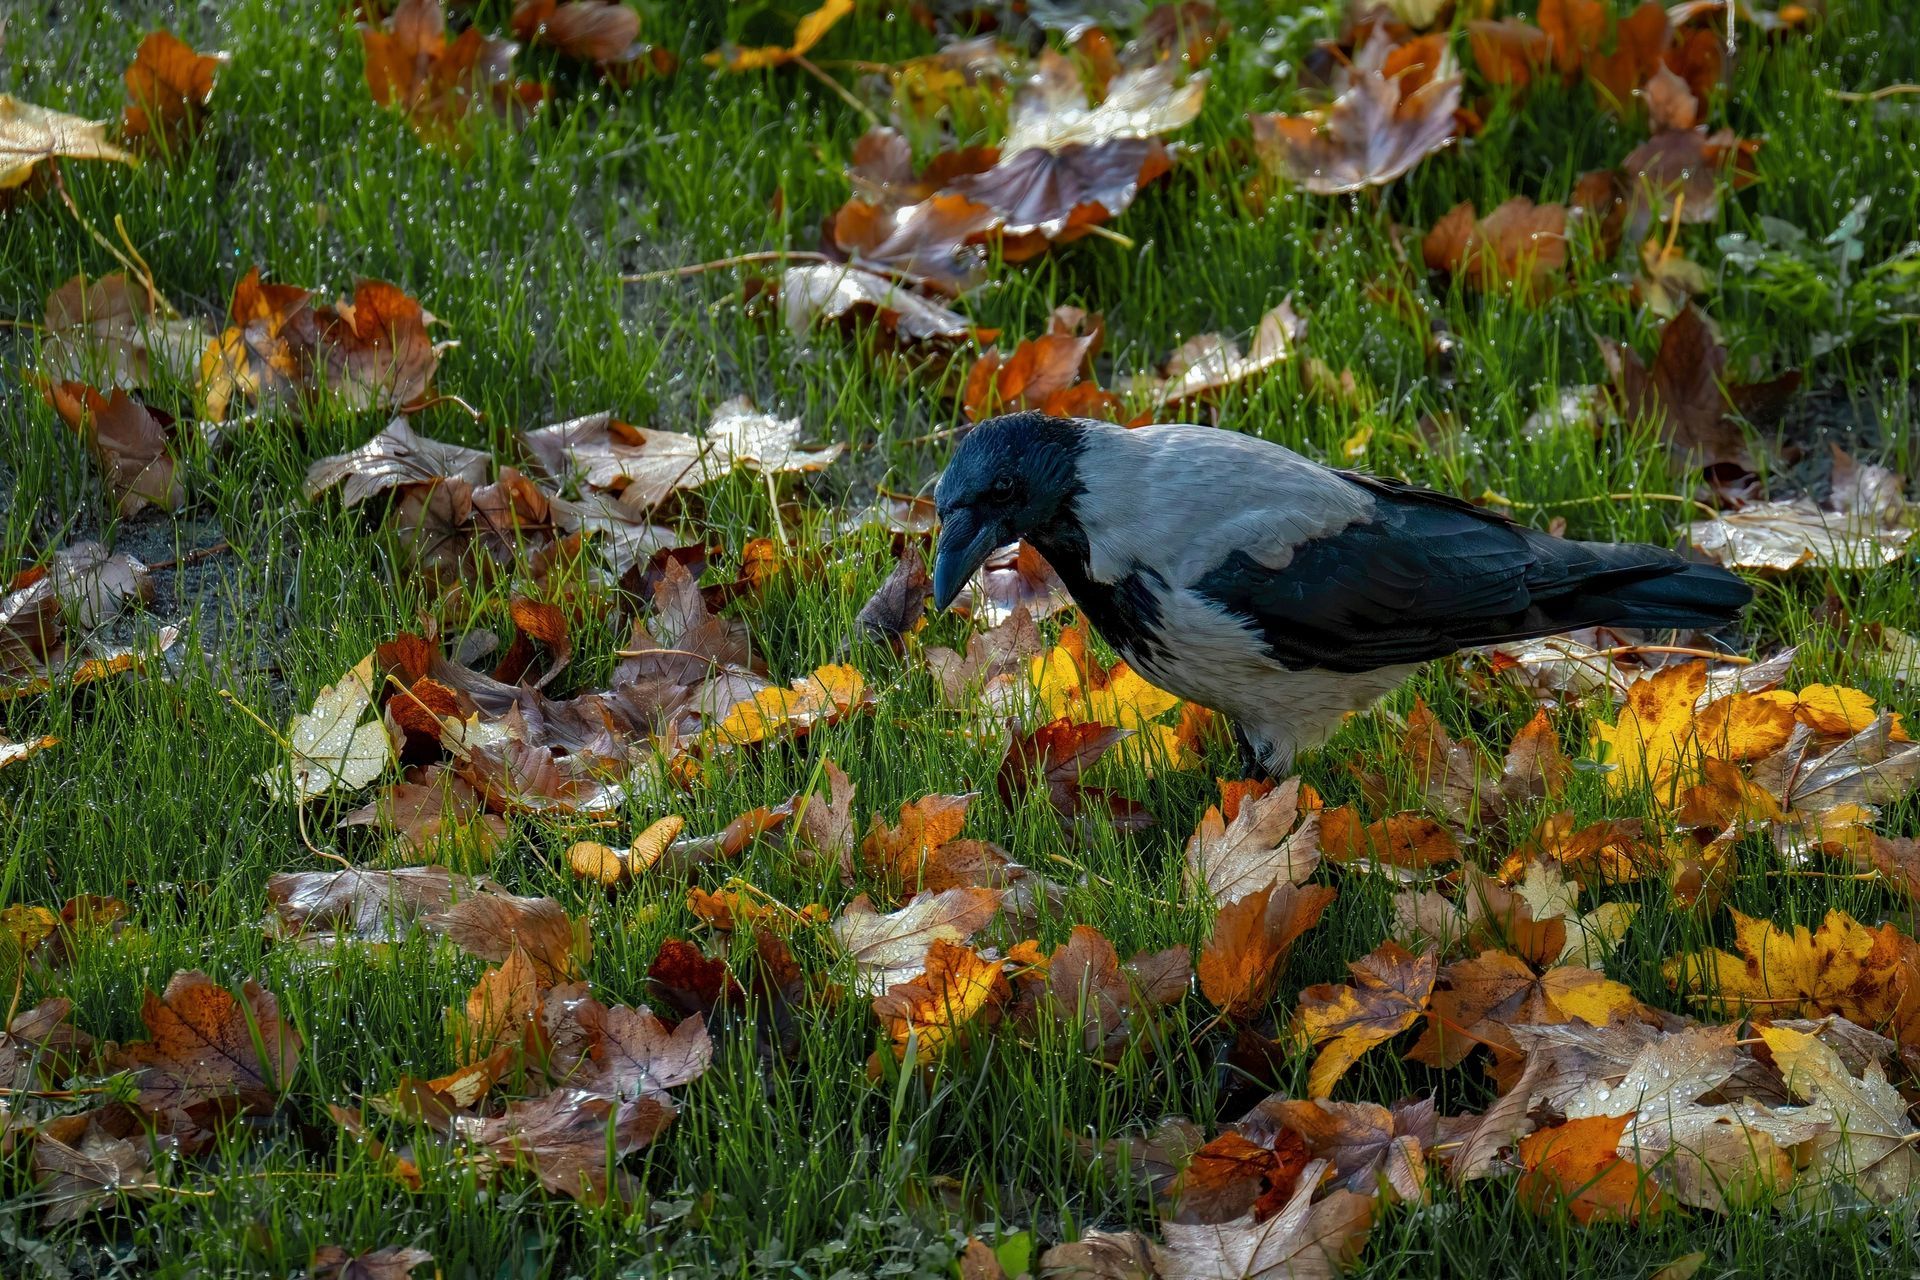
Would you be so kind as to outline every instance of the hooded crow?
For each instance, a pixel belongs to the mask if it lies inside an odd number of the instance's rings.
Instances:
[[[994,549],[1023,538],[1048,558],[1085,617],[1138,672],[1164,689],[1228,715],[1252,771],[1280,775],[1297,751],[1321,744],[1347,713],[1373,705],[1424,662],[1466,648],[1598,625],[1654,629],[1715,627],[1734,620],[1753,594],[1736,576],[1650,545],[1577,542],[1535,531],[1457,498],[1376,477],[1324,467],[1281,446],[1228,430],[1190,425],[1118,426],[1024,411],[983,422],[960,444],[936,488],[940,528],[933,582],[936,607],[946,608]]]

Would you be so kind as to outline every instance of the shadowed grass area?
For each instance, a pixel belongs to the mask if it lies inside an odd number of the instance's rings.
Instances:
[[[1304,1094],[1308,1054],[1284,1052],[1278,1080],[1251,1080],[1227,1060],[1232,1038],[1196,995],[1110,1068],[1059,1042],[990,1036],[926,1076],[868,1078],[866,1059],[884,1039],[866,1002],[849,995],[805,1010],[792,1057],[767,1056],[735,1033],[638,1167],[651,1201],[631,1215],[553,1198],[517,1174],[483,1188],[421,1135],[417,1191],[336,1132],[325,1109],[456,1065],[442,1021],[484,967],[438,939],[319,955],[263,941],[268,875],[322,865],[253,779],[281,754],[244,707],[274,723],[434,604],[393,535],[300,491],[310,461],[361,444],[384,420],[335,405],[184,448],[194,498],[185,512],[120,521],[86,451],[23,379],[44,297],[69,277],[117,265],[57,199],[42,195],[0,212],[0,569],[10,574],[85,536],[161,560],[223,540],[232,551],[159,576],[155,614],[185,626],[168,671],[0,704],[5,736],[57,735],[59,748],[0,775],[0,902],[54,906],[81,892],[124,897],[133,928],[89,942],[68,966],[24,968],[19,1006],[66,994],[78,1025],[100,1038],[139,1039],[141,993],[187,967],[268,986],[308,1043],[288,1104],[78,1223],[46,1225],[24,1160],[0,1164],[0,1274],[293,1275],[320,1245],[421,1244],[445,1277],[951,1275],[966,1234],[1153,1226],[1141,1189],[1084,1170],[1073,1138],[1113,1138],[1180,1114],[1211,1130],[1275,1088]],[[830,472],[781,485],[806,504],[802,552],[873,488],[924,489],[949,449],[964,362],[937,376],[826,330],[803,340],[746,307],[735,271],[623,286],[618,277],[767,249],[814,249],[820,219],[846,199],[845,163],[867,120],[798,70],[714,76],[697,55],[740,33],[727,4],[654,3],[644,29],[683,57],[679,74],[617,91],[535,49],[517,64],[554,85],[554,101],[523,129],[476,118],[458,157],[430,149],[367,96],[357,35],[335,7],[240,0],[222,7],[65,0],[17,5],[7,17],[0,91],[90,118],[119,112],[122,68],[152,26],[229,53],[205,135],[168,164],[63,167],[74,205],[111,238],[116,219],[182,312],[216,317],[246,270],[335,294],[376,276],[415,294],[454,340],[435,379],[481,415],[443,403],[414,417],[420,433],[512,455],[514,431],[606,408],[633,422],[695,432],[719,402],[741,393],[851,450]],[[1056,304],[1104,312],[1110,386],[1202,331],[1244,335],[1285,296],[1309,319],[1308,350],[1365,387],[1357,406],[1317,394],[1294,363],[1221,397],[1217,420],[1326,460],[1511,503],[1518,519],[1585,537],[1672,543],[1689,510],[1652,425],[1527,424],[1565,388],[1604,381],[1600,337],[1652,350],[1658,325],[1629,296],[1637,246],[1579,268],[1573,288],[1538,306],[1461,291],[1413,270],[1428,316],[1399,320],[1368,295],[1456,201],[1564,200],[1581,172],[1618,164],[1644,133],[1595,110],[1584,86],[1474,104],[1484,127],[1385,191],[1336,200],[1280,191],[1249,201],[1246,113],[1294,106],[1292,67],[1338,25],[1330,7],[1230,3],[1205,106],[1180,164],[1113,224],[1131,244],[1093,237],[991,275],[960,307],[1010,341],[1041,332]],[[1920,24],[1899,0],[1836,0],[1814,30],[1744,45],[1713,120],[1765,141],[1756,184],[1679,238],[1716,284],[1704,302],[1742,372],[1806,371],[1787,429],[1809,458],[1775,487],[1818,486],[1829,440],[1910,476],[1916,471],[1914,299],[1863,319],[1839,307],[1849,282],[1909,251],[1920,220],[1920,99],[1844,102],[1825,93],[1920,80]],[[1212,910],[1182,893],[1181,846],[1233,760],[1224,747],[1186,774],[1104,764],[1097,780],[1147,804],[1158,824],[1140,836],[1065,828],[1041,799],[1009,808],[992,786],[1001,747],[941,701],[928,673],[857,636],[852,616],[893,566],[884,538],[838,539],[815,571],[787,575],[738,610],[780,679],[842,659],[884,690],[877,712],[700,773],[677,810],[697,833],[804,789],[828,757],[858,782],[860,823],[928,793],[978,790],[966,828],[1068,888],[1045,942],[1092,922],[1125,954],[1204,939]],[[1381,1213],[1357,1275],[1637,1276],[1700,1249],[1710,1276],[1821,1269],[1897,1275],[1920,1266],[1905,1210],[1679,1213],[1639,1228],[1532,1215],[1497,1181]],[[1769,578],[1739,641],[1756,654],[1801,644],[1789,684],[1849,683],[1920,724],[1916,690],[1851,660],[1863,627],[1920,628],[1913,556],[1878,573]],[[472,869],[593,918],[592,987],[607,1003],[647,1000],[646,970],[662,939],[698,930],[677,882],[609,900],[564,871],[584,823],[514,818],[512,839]],[[1438,663],[1300,767],[1332,804],[1360,796],[1348,763],[1404,772],[1394,717],[1423,696],[1449,730],[1502,750],[1534,708],[1513,690],[1469,697],[1467,658]],[[1909,906],[1876,882],[1792,875],[1759,838],[1745,846],[1727,905],[1783,922],[1817,923],[1827,909],[1902,920]],[[1653,1005],[1685,1008],[1660,975],[1663,959],[1728,937],[1725,914],[1695,917],[1649,880],[1614,891],[1643,908],[1606,971]],[[1357,874],[1295,954],[1274,1003],[1282,1021],[1304,984],[1337,980],[1384,936],[1392,886]],[[1383,1100],[1432,1091],[1446,1114],[1481,1108],[1495,1091],[1477,1065],[1436,1072],[1379,1050],[1352,1071],[1339,1096]],[[787,903],[841,906],[851,893],[777,837],[702,882],[738,875]],[[883,63],[933,50],[918,25],[865,0],[815,55]],[[703,521],[680,532],[734,549],[775,529],[767,487],[739,477],[707,490]],[[1765,235],[1762,216],[1801,227],[1814,247],[1769,273],[1729,263],[1720,237]],[[314,807],[307,832],[357,862],[395,862],[367,832],[332,829],[345,804]],[[620,635],[579,636],[567,688],[599,687]],[[1579,821],[1633,812],[1586,768],[1565,797]],[[1581,753],[1596,706],[1556,711],[1561,742]],[[1853,261],[1819,246],[1864,198]],[[802,964],[844,980],[823,939],[801,937]],[[1910,796],[1882,825],[1911,835],[1920,807]],[[963,643],[963,623],[937,618],[924,643]],[[499,30],[509,5],[487,0],[475,20]],[[1428,358],[1433,325],[1451,336],[1451,358]]]

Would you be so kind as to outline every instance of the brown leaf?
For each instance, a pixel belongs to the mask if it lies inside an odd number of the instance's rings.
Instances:
[[[1645,1172],[1616,1153],[1629,1120],[1628,1116],[1579,1119],[1531,1134],[1520,1142],[1516,1153],[1525,1172],[1515,1188],[1522,1202],[1542,1214],[1563,1205],[1577,1221],[1636,1221],[1661,1214],[1671,1203]]]
[[[348,1250],[338,1245],[323,1245],[314,1251],[308,1270],[311,1280],[408,1280],[414,1269],[433,1262],[433,1255],[426,1250],[412,1247],[390,1246],[361,1254],[350,1254]]]
[[[1163,1244],[1153,1249],[1160,1276],[1165,1280],[1219,1280],[1223,1277],[1287,1277],[1296,1280],[1331,1280],[1357,1257],[1372,1223],[1372,1199],[1339,1190],[1316,1202],[1313,1197],[1326,1166],[1317,1160],[1300,1173],[1292,1199],[1267,1221],[1257,1223],[1251,1215],[1228,1223],[1202,1225],[1163,1223]]]
[[[693,943],[675,937],[663,942],[648,970],[649,983],[665,1000],[683,1013],[708,1017],[717,1008],[738,1001],[745,994],[733,977],[725,960],[706,957]]]
[[[512,79],[511,60],[516,47],[512,42],[485,36],[477,27],[469,27],[452,40],[447,39],[442,0],[401,0],[383,25],[360,24],[365,54],[365,80],[375,103],[402,111],[421,139],[441,145],[456,143],[460,121],[474,109],[487,109],[508,118],[531,109],[546,97],[544,85]]]
[[[970,586],[955,603],[953,610],[994,626],[1002,625],[1023,609],[1033,621],[1040,621],[1072,605],[1071,598],[1054,570],[1032,546],[1024,541],[996,550],[985,562],[976,581],[980,589]]]
[[[1622,413],[1630,420],[1658,421],[1676,465],[1687,467],[1728,466],[1744,473],[1752,470],[1755,464],[1742,430],[1728,417],[1728,409],[1751,399],[1760,387],[1723,389],[1728,383],[1726,350],[1715,340],[1702,313],[1689,305],[1663,328],[1658,352],[1650,370],[1631,348],[1603,343]]]
[[[524,948],[514,945],[499,966],[487,970],[471,990],[462,1009],[448,1009],[448,1032],[468,1063],[478,1062],[497,1050],[511,1048],[536,1031],[541,1002],[542,976]],[[444,1089],[448,1081],[435,1081],[430,1087]]]
[[[918,631],[924,620],[926,607],[931,594],[932,582],[922,552],[917,548],[909,548],[900,558],[889,577],[862,606],[856,617],[856,625],[870,638],[889,647],[897,654],[904,653],[908,636]]]
[[[918,896],[902,910],[884,915],[875,912],[864,896],[851,903],[831,925],[838,947],[855,963],[856,989],[862,994],[877,994],[922,972],[929,947],[934,941],[963,942],[986,925],[1001,908],[1001,895],[997,890],[982,888],[955,888]]]
[[[456,894],[464,896],[485,886],[485,882],[454,875],[443,865],[386,870],[355,868],[347,870],[279,873],[269,878],[267,892],[276,916],[277,930],[284,936],[317,946],[328,946],[340,940],[389,943],[403,940],[419,916],[447,910]]]
[[[1238,1127],[1259,1137],[1272,1129],[1298,1136],[1310,1156],[1331,1161],[1334,1174],[1349,1191],[1371,1196],[1384,1184],[1389,1201],[1396,1198],[1419,1204],[1426,1200],[1426,1163],[1423,1149],[1435,1141],[1434,1101],[1396,1104],[1391,1110],[1377,1104],[1334,1102],[1323,1099],[1291,1100],[1276,1096],[1261,1103]]]
[[[1432,953],[1416,957],[1389,940],[1367,956],[1348,965],[1355,981],[1350,985],[1321,984],[1302,990],[1295,1024],[1303,1041],[1324,1046],[1309,1070],[1310,1097],[1328,1098],[1334,1085],[1365,1052],[1413,1026],[1427,1006],[1438,970],[1437,959]]]
[[[84,438],[100,466],[122,517],[131,517],[151,503],[169,512],[180,507],[187,497],[179,466],[170,450],[170,416],[153,409],[116,387],[105,395],[79,382],[48,386],[45,394],[66,422]]]
[[[1526,197],[1512,197],[1477,221],[1471,203],[1458,204],[1429,232],[1421,247],[1428,267],[1448,272],[1483,292],[1511,288],[1522,300],[1539,300],[1554,293],[1565,281],[1568,252],[1567,232],[1568,212],[1564,204],[1538,205]]]
[[[140,1014],[150,1039],[124,1046],[120,1059],[134,1072],[140,1107],[151,1113],[185,1110],[207,1102],[235,1103],[242,1111],[269,1112],[297,1069],[303,1042],[299,1032],[282,1020],[276,997],[249,979],[236,995],[198,971],[176,972],[161,995],[147,991]]]
[[[1250,1213],[1256,1223],[1268,1219],[1293,1196],[1299,1176],[1311,1160],[1305,1143],[1294,1132],[1277,1130],[1273,1145],[1261,1145],[1234,1131],[1226,1131],[1195,1152],[1169,1192],[1170,1210],[1164,1220],[1187,1224],[1225,1223]]]
[[[1451,143],[1458,134],[1455,116],[1461,97],[1461,78],[1450,54],[1442,54],[1428,81],[1412,89],[1387,74],[1387,63],[1397,47],[1385,26],[1380,26],[1336,78],[1334,99],[1325,109],[1299,117],[1280,114],[1251,116],[1254,145],[1264,164],[1317,195],[1336,195],[1392,182],[1429,154]]]
[[[1218,912],[1210,938],[1203,948],[1196,971],[1203,994],[1217,1006],[1237,1018],[1256,1013],[1270,998],[1295,941],[1318,922],[1338,892],[1329,886],[1284,883],[1245,896]]]
[[[122,119],[122,131],[130,140],[151,137],[168,147],[178,147],[199,127],[213,92],[216,73],[226,60],[225,53],[200,54],[168,31],[156,29],[145,37],[123,76],[130,98]]]
[[[1301,780],[1293,777],[1271,793],[1242,802],[1230,823],[1217,808],[1209,807],[1187,844],[1185,877],[1189,890],[1204,886],[1216,903],[1224,907],[1255,891],[1280,883],[1304,884],[1320,862],[1318,816],[1310,811],[1301,822]]]
[[[1552,44],[1546,33],[1537,26],[1513,19],[1495,20],[1475,19],[1467,23],[1469,43],[1474,61],[1482,76],[1492,85],[1523,89],[1542,76],[1552,60]]]
[[[1571,778],[1573,766],[1560,746],[1557,736],[1544,708],[1540,708],[1510,743],[1497,788],[1502,806],[1510,809],[1557,797]]]
[[[1214,332],[1186,340],[1170,354],[1163,367],[1164,380],[1155,392],[1156,407],[1164,408],[1189,399],[1207,397],[1260,376],[1295,355],[1306,337],[1307,322],[1293,310],[1290,296],[1264,314],[1244,355],[1233,339]]]
[[[48,1201],[46,1220],[50,1225],[77,1220],[92,1209],[126,1195],[144,1195],[139,1189],[152,1185],[154,1176],[150,1160],[151,1143],[138,1116],[127,1106],[113,1104],[87,1112],[60,1117],[41,1126],[35,1137],[32,1162],[35,1184]]]
[[[79,1067],[80,1061],[92,1048],[93,1038],[69,1023],[72,1005],[66,997],[55,997],[16,1014],[0,1037],[0,1086],[18,1094],[55,1087],[54,1083]],[[15,1099],[11,1109],[16,1115],[25,1109],[21,1099]]]
[[[1105,815],[1119,831],[1141,830],[1152,824],[1152,815],[1136,802],[1108,790],[1083,786],[1081,773],[1132,731],[1095,724],[1079,724],[1063,717],[1014,737],[997,775],[996,785],[1003,803],[1017,808],[1025,791],[1035,783],[1044,784],[1050,804],[1064,819],[1073,820],[1096,814]]]
[[[541,1016],[551,1044],[546,1070],[557,1085],[597,1093],[612,1099],[666,1096],[667,1091],[698,1078],[712,1065],[713,1045],[701,1014],[695,1014],[670,1029],[650,1010],[619,1006],[609,1008],[587,994],[584,984],[570,984],[547,993]]]
[[[483,1148],[499,1165],[520,1167],[534,1174],[546,1189],[594,1205],[612,1201],[629,1204],[639,1192],[631,1177],[618,1167],[619,1159],[646,1146],[665,1129],[675,1115],[671,1102],[653,1096],[617,1101],[593,1092],[562,1087],[536,1100],[514,1103],[499,1117],[454,1116],[450,1123],[456,1133]]]
[[[421,918],[424,926],[447,937],[472,955],[494,962],[506,961],[517,948],[524,951],[542,985],[553,985],[579,977],[592,947],[584,922],[570,920],[561,904],[549,898],[520,897],[513,894],[485,892],[467,896],[447,910]]]
[[[40,352],[40,369],[53,381],[129,389],[150,386],[158,376],[188,381],[207,343],[204,323],[191,319],[166,319],[151,291],[135,286],[124,272],[114,272],[89,283],[83,275],[75,275],[46,297]],[[74,416],[62,409],[71,426]]]
[[[1459,846],[1446,828],[1433,819],[1414,813],[1396,814],[1363,826],[1350,807],[1343,806],[1323,811],[1320,816],[1320,848],[1328,859],[1362,869],[1386,870],[1392,873],[1418,873],[1460,858]]]

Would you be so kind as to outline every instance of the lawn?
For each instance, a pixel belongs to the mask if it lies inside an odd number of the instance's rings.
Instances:
[[[1920,18],[1897,0],[1833,0],[1764,24],[1742,10],[1723,71],[1682,77],[1704,91],[1681,210],[1621,170],[1672,103],[1600,101],[1632,39],[1623,26],[1565,69],[1527,43],[1502,84],[1479,19],[1547,16],[1464,2],[1436,28],[1464,84],[1404,173],[1331,195],[1276,163],[1249,116],[1311,111],[1361,58],[1342,6],[1221,2],[1211,49],[1121,53],[1205,90],[1196,117],[1165,130],[1169,168],[1078,239],[987,232],[978,278],[944,300],[965,326],[927,340],[890,314],[793,319],[798,280],[848,198],[856,141],[897,119],[914,156],[998,142],[1045,42],[1099,80],[1142,20],[1129,4],[1080,43],[1009,15],[997,72],[924,61],[1010,5],[856,3],[801,57],[730,70],[741,46],[788,46],[805,5],[639,2],[641,38],[677,57],[597,69],[538,39],[511,66],[547,93],[530,113],[456,80],[445,113],[376,104],[350,5],[21,2],[6,10],[0,92],[107,126],[143,163],[62,158],[0,193],[0,572],[0,739],[46,748],[0,765],[1,969],[13,989],[0,1172],[0,1275],[404,1275],[324,1267],[383,1248],[425,1250],[416,1277],[993,1275],[978,1240],[1011,1276],[1093,1230],[1164,1242],[1164,1275],[1257,1275],[1184,1227],[1285,1201],[1300,1171],[1270,1127],[1176,1183],[1172,1171],[1264,1099],[1316,1093],[1308,1012],[1390,937],[1435,957],[1441,979],[1330,1088],[1342,1103],[1430,1099],[1441,1118],[1478,1115],[1519,1085],[1510,1023],[1722,1024],[1740,1062],[1677,1103],[1760,1098],[1804,1124],[1758,1164],[1554,1155],[1526,1132],[1568,1135],[1564,1092],[1531,1107],[1466,1177],[1473,1126],[1443,1123],[1412,1143],[1425,1175],[1377,1187],[1348,1274],[1614,1276],[1916,1271],[1913,1097],[1920,1096],[1919,759],[1896,726],[1842,809],[1780,781],[1783,753],[1839,746],[1883,711],[1920,725],[1914,495],[1920,247]],[[1322,917],[1223,1010],[1207,971],[1257,962],[1217,938],[1214,895],[1190,875],[1188,838],[1240,767],[1226,734],[1128,682],[1101,646],[1008,662],[995,685],[948,688],[927,655],[988,633],[981,616],[918,615],[923,589],[894,593],[904,635],[856,619],[926,532],[898,533],[975,414],[993,407],[975,361],[997,345],[1005,374],[1063,306],[1099,314],[1100,343],[1044,365],[1080,412],[1212,424],[1465,497],[1575,537],[1685,545],[1688,524],[1802,497],[1886,556],[1821,537],[1748,574],[1758,599],[1722,636],[1582,636],[1582,657],[1469,653],[1436,663],[1297,764],[1317,867],[1271,893],[1334,891]],[[162,414],[179,489],[127,516],[66,380],[110,387],[114,370],[56,354],[46,300],[68,280],[140,272],[197,332],[188,354],[121,380]],[[711,447],[667,468],[657,503],[548,467],[519,433],[588,414],[701,438],[736,396],[838,456],[719,467]],[[1006,906],[929,957],[976,979],[893,997],[845,944],[857,894],[885,913],[935,899]],[[306,486],[312,463],[366,445],[406,402],[413,432],[473,449],[475,516],[448,513],[432,467],[359,501]],[[1550,999],[1475,1025],[1451,1066],[1414,1047],[1486,953],[1604,986],[1607,1008],[1579,1023]],[[227,57],[200,118],[169,137],[126,138],[122,72],[158,28]],[[348,778],[289,772],[288,725],[379,648],[364,685],[394,730]],[[1193,949],[1201,977],[1154,1002],[1109,985],[1110,1018],[1046,975],[1080,925],[1124,957]],[[285,919],[268,880],[414,866],[461,925],[373,896],[358,923]],[[1864,1089],[1885,1057],[1879,1131],[1796,1077],[1768,1019],[1831,1014],[1892,1043],[1824,1030]],[[1122,804],[1002,764],[1053,715],[1138,729],[1086,772]],[[1298,319],[1277,358],[1180,398],[1159,382],[1175,349],[1205,333],[1248,347],[1283,300]],[[389,281],[436,317],[430,389],[390,387],[380,310],[362,280]],[[610,1101],[580,1083],[607,1067],[589,1019],[535,1003],[576,981],[657,1056]],[[1429,231],[1455,208],[1588,204],[1515,241],[1490,222],[1451,256]],[[1558,767],[1504,799],[1474,780],[1541,712]],[[148,565],[145,594],[73,588],[55,555],[89,540]],[[1639,763],[1633,708],[1686,695],[1677,761]],[[972,794],[958,832],[864,839],[925,797]],[[1682,957],[1761,936],[1739,916],[1774,922],[1775,960],[1688,977]],[[1724,710],[1718,747],[1683,682],[1771,672]],[[437,840],[408,840],[389,819],[403,796],[467,804]],[[665,1026],[698,1012],[712,1063],[663,1068]],[[342,366],[276,366],[318,309]],[[251,269],[311,301],[228,319]],[[755,665],[776,688],[735,715],[711,668]],[[1626,928],[1562,960],[1557,939],[1602,903]],[[543,1137],[511,1126],[566,1095],[568,1062],[587,1101]],[[1439,941],[1408,929],[1413,902],[1477,913]],[[448,5],[452,28],[508,32],[513,4]],[[1551,834],[1621,822],[1610,863]],[[1720,48],[1722,19],[1695,13],[1671,49]],[[785,822],[699,845],[757,809],[796,801]],[[829,762],[852,782],[851,835],[834,830]],[[554,702],[627,687],[638,716]],[[22,1018],[58,999],[89,1044]],[[685,830],[651,866],[640,837],[668,817]],[[457,904],[519,894],[483,929]],[[1580,900],[1551,917],[1533,873]],[[488,487],[501,465],[542,485]],[[395,793],[404,767],[443,781]],[[80,660],[131,654],[96,680]]]

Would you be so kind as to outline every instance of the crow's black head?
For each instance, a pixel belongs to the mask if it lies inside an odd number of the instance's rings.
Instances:
[[[1086,428],[1075,422],[1029,411],[991,419],[975,427],[959,446],[936,488],[936,505],[941,524],[934,574],[935,607],[945,609],[993,550],[1071,519],[1070,499],[1083,490],[1078,475],[1078,458],[1085,445]]]

